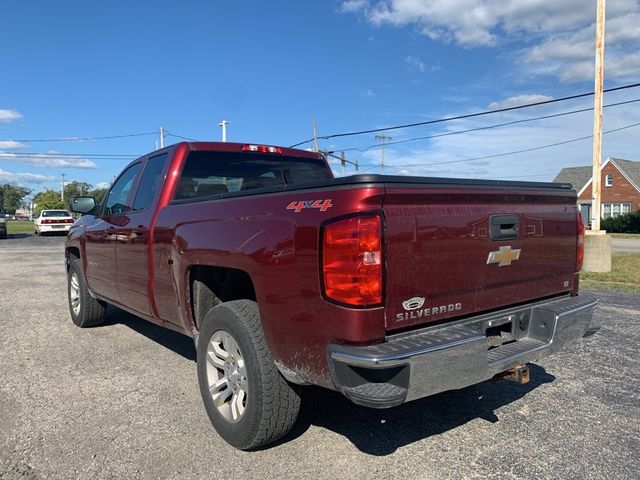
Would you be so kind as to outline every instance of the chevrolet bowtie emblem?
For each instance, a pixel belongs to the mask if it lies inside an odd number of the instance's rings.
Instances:
[[[512,250],[511,246],[502,246],[496,251],[490,252],[487,260],[487,264],[493,264],[498,263],[500,267],[506,266],[510,266],[512,262],[518,260],[520,255],[521,249],[514,249]]]

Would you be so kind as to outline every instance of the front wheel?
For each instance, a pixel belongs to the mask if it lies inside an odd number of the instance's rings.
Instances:
[[[295,423],[300,407],[300,397],[294,389],[279,373],[264,336],[256,302],[246,300],[238,300],[220,304],[209,311],[203,321],[198,340],[197,357],[198,380],[206,412],[216,430],[226,442],[242,450],[249,450],[269,444],[286,435]]]
[[[68,277],[68,300],[71,317],[74,324],[82,328],[96,326],[103,324],[106,318],[106,304],[92,297],[86,285],[79,259],[75,258],[69,262]]]

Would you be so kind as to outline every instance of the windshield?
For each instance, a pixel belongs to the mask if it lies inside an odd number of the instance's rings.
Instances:
[[[190,153],[186,160],[175,197],[178,200],[221,194],[238,191],[325,180],[332,178],[332,174],[323,160],[319,159],[302,157],[293,157],[269,154],[259,154],[243,152],[211,152],[195,151]]]
[[[42,217],[69,217],[70,213],[66,211],[62,210],[50,210],[46,211],[42,211]]]

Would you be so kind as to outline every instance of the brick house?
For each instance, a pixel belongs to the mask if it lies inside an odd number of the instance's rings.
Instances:
[[[603,219],[618,216],[622,214],[640,210],[640,162],[608,157],[601,167],[601,214]],[[592,166],[563,168],[555,178],[554,182],[570,183],[578,193],[578,200],[585,223],[588,223],[591,215],[591,202],[592,198],[591,185]]]

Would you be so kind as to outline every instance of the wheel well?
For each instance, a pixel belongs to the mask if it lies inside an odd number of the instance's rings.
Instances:
[[[199,328],[202,320],[209,310],[219,303],[243,299],[256,300],[255,290],[250,276],[242,270],[222,267],[204,266],[192,266],[189,275],[191,308],[195,325]]]
[[[70,261],[70,257],[75,257],[76,259],[80,259],[80,252],[78,248],[74,247],[70,247],[66,249],[65,253],[65,257]],[[67,263],[67,271],[68,269],[68,261]]]

